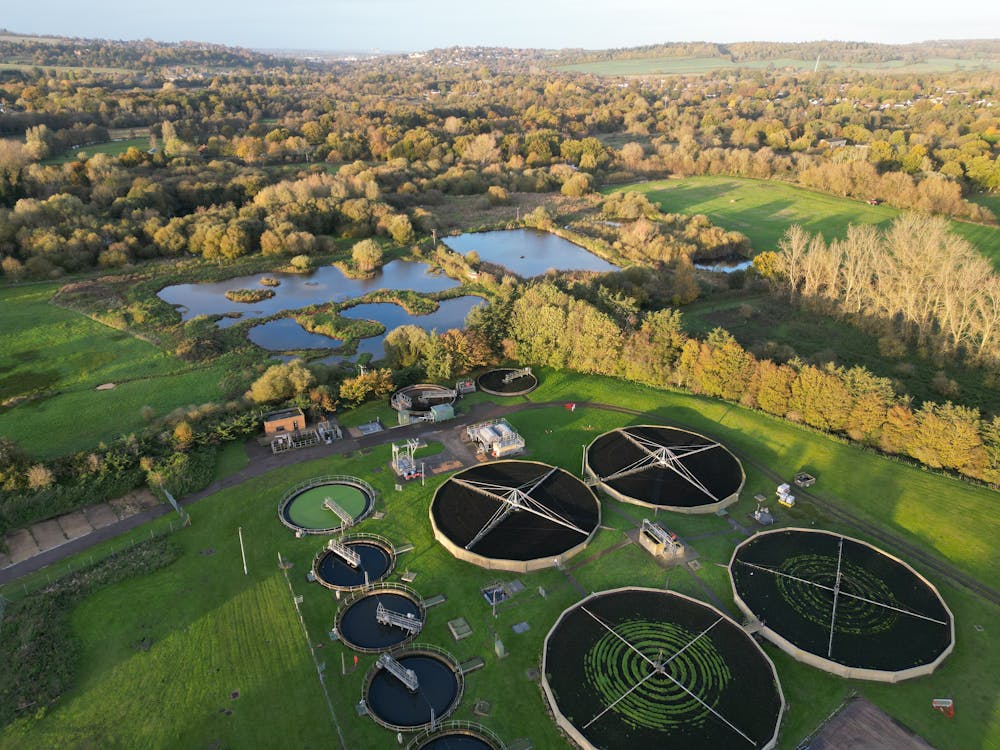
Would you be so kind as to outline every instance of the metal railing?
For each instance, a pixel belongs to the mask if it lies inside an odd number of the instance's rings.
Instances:
[[[287,516],[287,507],[297,496],[310,489],[320,486],[332,484],[343,484],[356,487],[366,494],[368,501],[362,513],[354,519],[354,524],[362,521],[373,511],[378,494],[374,487],[360,477],[345,475],[325,475],[306,480],[295,485],[284,492],[279,502],[278,511],[279,520],[288,528],[296,532],[301,532],[312,535],[333,534],[344,529],[347,524],[320,529],[308,529],[294,524]]]
[[[434,717],[423,725],[409,726],[394,724],[378,716],[368,708],[368,714],[376,723],[393,731],[420,731],[426,728],[432,731],[441,726],[438,721],[451,713],[459,706],[464,694],[464,678],[457,660],[451,653],[435,645],[427,643],[415,643],[397,647],[387,653],[396,660],[412,655],[427,654],[437,656],[451,668],[457,683],[457,689],[455,697],[445,713],[440,717]],[[373,666],[365,676],[362,686],[361,702],[367,704],[366,698],[371,683],[379,669]]]
[[[389,593],[400,593],[411,599],[417,608],[419,620],[423,626],[426,622],[426,610],[421,596],[412,588],[400,583],[379,582],[368,586],[355,589],[343,602],[337,612],[334,627],[341,641],[350,648],[361,653],[373,654],[408,647],[409,642],[419,634],[419,630],[407,633],[403,639],[397,643],[385,647],[373,648],[360,646],[344,638],[340,625],[344,615],[351,605],[366,597],[380,592]]]
[[[387,538],[377,534],[365,532],[341,535],[337,541],[348,546],[355,542],[368,542],[383,548],[389,557],[390,563],[382,578],[389,576],[395,568],[396,560],[395,545]],[[313,574],[319,584],[329,589],[337,591],[351,592],[369,588],[373,583],[363,583],[352,586],[337,586],[324,581],[319,574],[319,566],[329,550],[325,545],[314,557],[312,567]]]
[[[418,750],[426,741],[441,735],[452,733],[463,733],[472,735],[484,740],[492,746],[493,750],[505,750],[506,745],[497,734],[487,727],[467,720],[449,720],[438,723],[433,727],[422,731],[414,737],[412,741],[407,745],[406,750]]]

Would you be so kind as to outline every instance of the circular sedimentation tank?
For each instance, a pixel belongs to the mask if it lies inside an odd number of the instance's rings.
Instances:
[[[894,682],[930,674],[954,648],[954,620],[951,612],[933,585],[903,561],[870,544],[830,531],[790,528],[759,533],[736,546],[729,567],[735,600],[741,611],[763,624],[762,635],[801,662],[849,678]]]
[[[336,618],[335,629],[343,643],[354,650],[364,653],[374,653],[396,648],[410,641],[419,634],[426,615],[421,597],[412,589],[402,584],[383,583],[357,591],[341,605]],[[377,615],[380,606],[419,625],[415,631],[402,628],[396,625],[379,623]]]
[[[382,668],[376,663],[364,677],[363,698],[369,714],[380,725],[396,731],[417,731],[424,729],[446,717],[459,706],[464,688],[464,681],[457,660],[439,647],[423,644],[414,644],[388,654],[404,669],[412,671],[418,682],[417,690],[411,690],[387,669]]]
[[[477,379],[477,387],[482,391],[494,395],[511,397],[524,395],[536,389],[538,385],[538,378],[531,372],[524,373],[518,368],[496,368],[485,373]]]
[[[374,510],[375,490],[361,478],[346,476],[326,476],[312,479],[295,486],[283,495],[278,508],[279,518],[285,526],[300,534],[331,535],[361,521]],[[344,512],[349,521],[325,506],[328,499]]]
[[[454,404],[456,397],[455,391],[436,384],[417,384],[404,387],[393,393],[390,399],[390,406],[397,411],[408,411],[415,415],[419,415],[429,413],[432,406],[447,404]]]
[[[434,534],[438,541],[456,557],[484,568],[524,572],[555,566],[581,551],[591,539],[600,523],[601,513],[600,504],[591,489],[563,469],[539,462],[527,461],[499,461],[474,466],[454,475],[438,488],[431,503],[429,513]]]
[[[483,726],[464,721],[448,721],[441,723],[435,723],[435,727],[420,733],[407,745],[407,750],[502,750],[505,746],[503,742],[494,732]]]
[[[638,750],[680,747],[690,750],[751,747],[765,750],[775,747],[784,701],[774,665],[756,642],[740,626],[717,609],[677,593],[655,589],[626,588],[592,594],[563,612],[547,635],[543,649],[542,690],[560,728],[585,750]]]
[[[341,537],[338,541],[360,556],[360,562],[357,567],[353,567],[339,555],[326,548],[320,551],[314,559],[312,571],[318,583],[329,589],[340,591],[353,591],[381,581],[391,573],[395,564],[395,556],[394,547],[389,540],[374,534],[355,534]]]
[[[585,473],[596,480],[603,491],[617,500],[650,508],[689,514],[714,513],[736,502],[745,482],[745,475],[741,463],[725,446],[703,435],[674,427],[657,425],[636,425],[611,430],[597,437],[587,448],[585,458]]]

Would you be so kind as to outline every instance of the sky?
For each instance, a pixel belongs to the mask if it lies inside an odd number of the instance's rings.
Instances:
[[[206,41],[253,48],[373,51],[412,51],[460,45],[600,49],[679,41],[805,41],[823,39],[900,43],[933,39],[1000,38],[1000,4],[993,0],[968,0],[947,4],[937,0],[846,0],[819,2],[815,0],[564,0],[356,0],[174,0],[138,4],[133,0],[38,0],[31,2],[10,1],[0,15],[0,25],[16,32],[102,38]]]

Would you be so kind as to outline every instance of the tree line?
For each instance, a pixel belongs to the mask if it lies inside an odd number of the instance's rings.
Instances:
[[[882,230],[869,225],[851,226],[844,239],[826,242],[822,236],[811,236],[799,226],[792,226],[780,242],[777,253],[767,252],[755,257],[755,267],[793,302],[849,320],[888,338],[886,348],[890,348],[893,334],[935,356],[962,357],[972,364],[995,369],[1000,361],[1000,282],[990,263],[961,238],[951,232],[943,218],[916,214],[903,214]]]
[[[876,376],[862,367],[815,366],[796,359],[784,364],[759,358],[742,348],[728,332],[718,328],[702,340],[686,334],[680,310],[667,309],[645,313],[634,326],[622,325],[596,306],[569,294],[550,281],[544,281],[528,286],[506,312],[492,305],[470,318],[469,324],[483,331],[494,347],[505,356],[523,363],[617,377],[658,387],[681,388],[697,394],[720,398],[850,439],[886,453],[909,457],[926,465],[992,483],[1000,482],[1000,418],[984,419],[977,410],[947,402],[943,404],[927,402],[915,409],[906,397],[895,395],[890,380]]]

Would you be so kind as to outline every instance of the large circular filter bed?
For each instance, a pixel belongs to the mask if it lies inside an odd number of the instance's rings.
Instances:
[[[346,591],[357,589],[380,581],[392,571],[395,561],[393,548],[383,540],[360,535],[355,538],[346,538],[339,540],[345,547],[359,556],[360,562],[354,567],[340,555],[328,549],[324,549],[314,560],[313,572],[319,583],[330,589]]]
[[[362,591],[346,601],[338,612],[335,627],[342,641],[351,648],[364,652],[382,651],[399,646],[409,641],[420,632],[425,614],[419,596],[402,586],[389,585],[377,591]],[[385,610],[414,624],[415,630],[402,628],[396,625],[379,622],[378,614],[380,606]]]
[[[454,475],[437,490],[430,506],[430,518],[435,537],[456,557],[487,568],[525,572],[555,565],[582,550],[595,532],[600,522],[600,505],[592,491],[581,481],[562,469],[539,462],[525,461],[499,461],[475,466]]]
[[[389,669],[375,665],[366,677],[365,700],[369,712],[378,723],[393,729],[411,730],[420,729],[440,720],[453,711],[460,701],[463,687],[462,677],[457,664],[451,657],[431,647],[413,647],[385,655],[393,660],[404,670],[408,670],[415,678],[417,685],[415,691],[405,684]]]
[[[638,425],[614,429],[599,436],[586,448],[586,473],[596,479],[602,489],[617,500],[662,510],[684,513],[713,513],[737,501],[745,480],[742,464],[726,447],[706,436],[674,427],[653,425]]]
[[[953,616],[934,586],[906,563],[865,542],[822,530],[784,529],[760,533],[741,543],[732,554],[730,570],[736,603],[745,613],[763,623],[763,634],[798,660],[847,677],[894,682],[931,673],[952,650],[954,643]]]
[[[584,749],[637,750],[683,747],[687,750],[716,750],[720,748],[774,748],[784,702],[774,666],[754,640],[735,622],[715,608],[677,593],[652,589],[627,588],[593,594],[563,612],[546,637],[543,652],[543,690],[559,726]]]
[[[374,492],[363,480],[350,478],[329,481],[319,480],[308,483],[300,489],[295,487],[284,496],[279,506],[279,516],[284,524],[295,531],[310,534],[320,534],[333,533],[358,522],[370,513],[374,506]],[[335,505],[341,512],[336,512],[327,507],[327,501]]]

